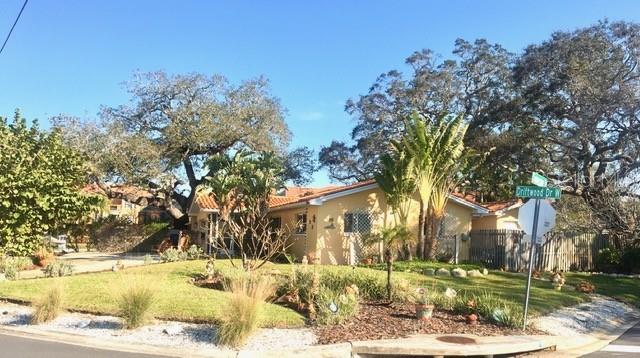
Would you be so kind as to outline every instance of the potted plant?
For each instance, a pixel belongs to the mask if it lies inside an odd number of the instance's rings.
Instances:
[[[55,257],[55,256],[52,251],[45,247],[40,247],[33,255],[36,266],[37,265],[41,267],[46,267]]]
[[[434,308],[434,305],[430,303],[430,301],[426,291],[424,288],[418,288],[415,293],[413,297],[413,301],[415,306],[416,318],[423,321],[429,320],[432,316]]]

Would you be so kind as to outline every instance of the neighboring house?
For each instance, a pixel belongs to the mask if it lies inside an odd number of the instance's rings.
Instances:
[[[520,227],[518,223],[518,215],[519,209],[523,204],[522,200],[518,199],[511,199],[513,200],[486,203],[482,204],[489,212],[483,213],[478,213],[474,214],[472,224],[472,231],[489,230],[520,230]]]
[[[288,188],[283,192],[271,197],[270,208],[270,215],[275,222],[293,229],[292,242],[289,251],[299,260],[305,255],[310,262],[324,264],[355,264],[368,257],[380,255],[380,246],[366,247],[361,242],[366,235],[380,230],[385,224],[392,225],[394,220],[390,209],[387,205],[382,191],[374,181],[366,181],[344,186],[333,186],[321,188]],[[446,209],[446,216],[441,228],[445,235],[455,235],[466,238],[471,228],[472,214],[477,213],[488,213],[487,209],[458,194],[451,194]],[[214,237],[215,229],[214,225],[217,208],[211,196],[204,194],[197,197],[189,211],[192,230],[198,232],[203,242],[208,242],[208,237]],[[418,226],[419,202],[415,199],[408,220],[410,229],[417,238]],[[463,247],[460,259],[464,259],[466,254]]]
[[[100,217],[110,217],[127,218],[133,223],[137,223],[141,211],[154,200],[154,195],[148,191],[132,185],[113,185],[109,187],[109,194],[104,190],[95,184],[85,186],[84,191],[93,194],[104,195],[107,199],[107,204],[98,215]]]

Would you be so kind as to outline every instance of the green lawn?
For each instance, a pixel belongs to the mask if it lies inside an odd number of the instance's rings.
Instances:
[[[153,284],[157,293],[152,312],[156,318],[189,321],[215,322],[225,308],[229,293],[194,286],[190,281],[192,277],[203,272],[205,261],[174,262],[127,269],[117,273],[109,272],[77,275],[58,279],[62,284],[66,295],[64,306],[69,309],[106,314],[117,314],[117,308],[115,303],[116,293],[129,281],[137,278]],[[485,277],[471,278],[438,277],[426,276],[419,273],[396,271],[393,277],[408,280],[413,286],[434,287],[440,290],[450,287],[459,291],[476,292],[480,293],[486,291],[519,304],[524,300],[525,275],[494,272]],[[587,300],[588,296],[571,290],[553,291],[549,282],[534,281],[531,296],[531,313],[538,314],[549,312],[560,307],[577,304]],[[19,300],[30,302],[41,294],[56,279],[34,279],[30,280],[0,282],[0,298]],[[304,318],[292,310],[276,305],[268,304],[263,312],[260,323],[263,327],[286,326],[300,326],[304,324]],[[269,264],[263,270],[277,270],[283,273],[289,272],[293,266],[284,264]],[[348,272],[355,269],[345,266],[320,266],[320,270],[339,272]],[[356,271],[364,271],[383,278],[387,274],[382,270],[358,267]],[[230,266],[223,260],[218,260],[218,267]]]
[[[136,279],[149,282],[156,291],[156,301],[152,308],[152,312],[155,318],[187,321],[204,322],[216,321],[224,309],[229,298],[229,293],[198,287],[189,282],[190,278],[204,271],[205,261],[187,261],[152,265],[127,269],[116,273],[109,272],[75,275],[58,279],[62,285],[65,295],[64,308],[102,314],[117,314],[116,295],[128,281]],[[30,302],[44,291],[56,279],[34,279],[29,280],[0,282],[0,298],[19,300]],[[267,304],[259,324],[264,327],[299,326],[304,325],[304,318],[294,311],[280,306]]]
[[[640,308],[640,279],[634,278],[613,277],[600,275],[592,275],[576,273],[567,273],[566,276],[568,284],[574,285],[582,281],[588,281],[595,285],[596,289],[596,293],[612,297]]]

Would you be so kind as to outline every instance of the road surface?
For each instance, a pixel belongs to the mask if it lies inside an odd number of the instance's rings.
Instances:
[[[638,323],[617,339],[601,350],[585,356],[591,358],[598,358],[621,357],[625,358],[640,357],[640,323]]]
[[[93,358],[110,358],[114,357],[133,358],[158,358],[163,356],[153,355],[132,353],[109,350],[98,349],[75,345],[28,338],[9,335],[0,334],[0,357],[23,358],[84,358],[88,357]]]

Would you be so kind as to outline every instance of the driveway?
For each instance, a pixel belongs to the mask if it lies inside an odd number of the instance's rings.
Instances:
[[[95,358],[109,358],[113,357],[134,358],[156,358],[164,356],[133,353],[109,350],[98,349],[75,345],[28,338],[9,335],[0,334],[0,356],[4,357],[27,358],[40,358],[44,357],[59,358],[84,358],[88,357]]]
[[[140,266],[144,264],[144,256],[147,254],[131,254],[91,252],[82,252],[78,253],[70,253],[58,257],[59,260],[73,266],[73,274],[92,272],[109,271],[118,261],[126,267]],[[37,269],[20,272],[20,279],[27,279],[31,278],[44,277],[44,273],[42,269]],[[159,259],[157,255],[152,255],[155,260]]]
[[[640,323],[638,323],[617,339],[601,350],[585,356],[591,358],[620,357],[628,358],[640,356]]]

